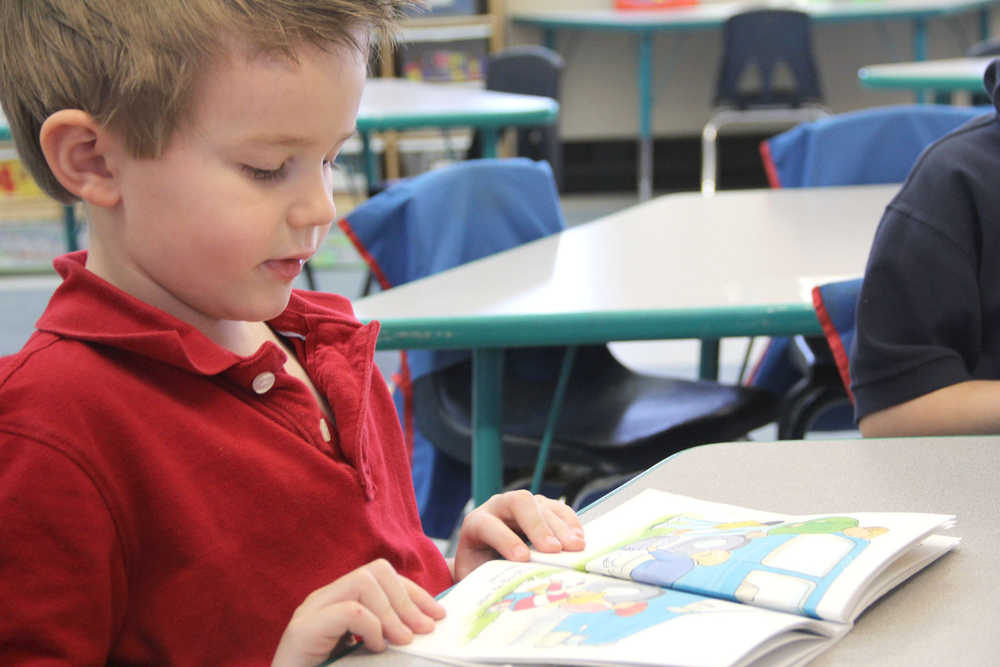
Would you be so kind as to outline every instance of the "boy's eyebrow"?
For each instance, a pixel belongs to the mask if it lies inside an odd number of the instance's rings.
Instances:
[[[293,134],[280,134],[282,133],[266,134],[255,135],[248,138],[246,143],[290,147],[298,147],[311,143],[308,139],[302,136]],[[334,145],[338,145],[346,141],[356,133],[356,127],[353,127],[350,131],[335,139]]]

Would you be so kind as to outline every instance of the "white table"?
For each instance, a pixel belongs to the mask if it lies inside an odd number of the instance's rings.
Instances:
[[[582,514],[585,522],[612,508],[644,488],[651,487],[705,499],[790,514],[868,511],[908,511],[957,514],[958,522],[952,533],[963,538],[956,550],[914,576],[863,614],[849,634],[811,664],[822,666],[988,665],[997,663],[994,629],[1000,624],[1000,607],[995,598],[1000,582],[995,553],[1000,542],[1000,497],[997,492],[1000,475],[1000,436],[817,441],[749,442],[707,445],[679,452]],[[336,663],[358,667],[433,664],[393,654],[351,656]]]
[[[868,65],[858,71],[859,82],[866,87],[876,89],[894,89],[952,91],[961,90],[973,92],[984,92],[983,76],[986,68],[996,57],[987,57],[946,59],[880,64]]]
[[[421,82],[394,78],[375,78],[367,81],[363,91],[357,119],[357,127],[363,143],[368,181],[373,184],[377,176],[370,146],[370,133],[389,130],[402,130],[431,127],[438,128],[471,127],[482,131],[484,157],[495,157],[500,130],[506,127],[548,125],[555,123],[558,117],[559,104],[549,97],[489,91],[477,86]]]
[[[682,32],[718,28],[732,15],[754,5],[746,2],[714,3],[652,11],[584,10],[563,9],[541,10],[519,10],[511,14],[515,23],[540,28],[543,32],[543,42],[551,48],[555,48],[555,31],[563,30],[626,32],[636,34],[638,50],[637,85],[639,104],[639,128],[638,189],[640,200],[650,198],[652,191],[652,116],[653,100],[652,81],[653,35],[658,32]],[[987,39],[989,32],[988,10],[997,0],[878,0],[859,2],[844,0],[780,0],[764,4],[797,9],[806,12],[817,22],[833,22],[891,20],[910,20],[913,26],[913,60],[925,60],[927,51],[927,19],[976,11],[980,14],[980,39]]]
[[[812,307],[810,291],[815,284],[862,274],[881,211],[899,186],[857,186],[829,188],[732,191],[707,196],[697,193],[667,195],[598,220],[355,302],[357,316],[381,321],[380,348],[473,348],[475,395],[473,470],[473,495],[479,503],[500,488],[501,452],[499,427],[502,348],[530,345],[575,345],[620,340],[691,338],[716,341],[722,337],[823,334]]]

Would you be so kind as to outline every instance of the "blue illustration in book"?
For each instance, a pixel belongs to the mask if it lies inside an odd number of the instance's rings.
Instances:
[[[817,605],[837,577],[867,546],[872,539],[888,531],[883,527],[861,527],[857,519],[841,516],[825,517],[799,522],[755,521],[719,522],[684,514],[667,517],[651,525],[638,536],[591,560],[586,565],[587,570],[656,585],[715,596],[777,609],[816,615]]]

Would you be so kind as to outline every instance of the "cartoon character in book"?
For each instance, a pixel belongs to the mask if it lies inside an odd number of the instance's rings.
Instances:
[[[530,584],[525,590],[517,589],[506,595],[499,601],[487,609],[491,613],[502,611],[506,609],[513,611],[521,611],[549,605],[556,603],[567,598],[569,594],[563,581],[554,578],[535,584]]]
[[[747,603],[753,603],[778,609],[815,615],[817,606],[834,581],[867,546],[870,540],[886,532],[885,528],[860,526],[858,520],[850,517],[824,517],[801,522],[785,523],[772,527],[765,536],[755,538],[741,549],[739,559],[714,569],[701,568],[690,570],[676,584],[690,590],[710,591]]]
[[[732,551],[744,546],[751,538],[746,535],[734,534],[688,536],[682,534],[669,536],[665,538],[649,538],[626,546],[625,550],[645,550],[651,558],[634,566],[629,574],[630,578],[636,581],[662,586],[669,586],[697,565],[704,566],[718,565],[728,560]]]
[[[680,592],[629,585],[627,581],[610,587],[602,583],[598,598],[592,598],[582,605],[577,604],[571,597],[561,607],[569,613],[554,627],[538,639],[537,646],[569,645],[597,645],[612,644],[684,614],[717,610],[719,602]]]

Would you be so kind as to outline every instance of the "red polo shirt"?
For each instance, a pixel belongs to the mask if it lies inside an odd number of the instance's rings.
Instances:
[[[284,371],[285,352],[268,342],[252,357],[241,357],[213,343],[194,328],[127,295],[86,270],[82,251],[55,261],[63,280],[22,352],[0,360],[0,664],[20,664],[49,659],[75,665],[115,663],[190,665],[267,664],[294,609],[311,591],[376,558],[385,557],[401,572],[435,594],[452,582],[443,558],[421,531],[401,431],[388,391],[372,361],[378,325],[360,325],[345,298],[295,291],[285,312],[268,324],[288,341],[316,386],[328,399],[337,423],[327,424],[307,387]]]

